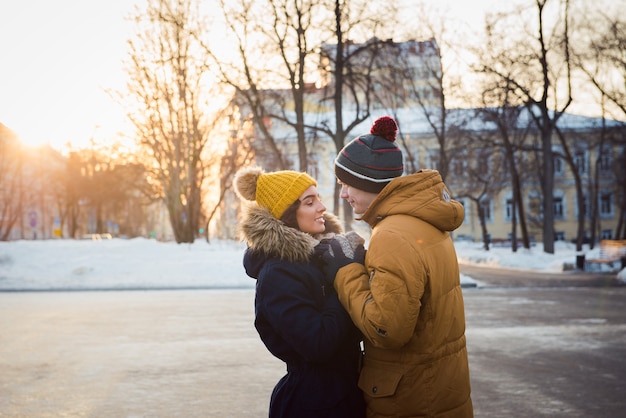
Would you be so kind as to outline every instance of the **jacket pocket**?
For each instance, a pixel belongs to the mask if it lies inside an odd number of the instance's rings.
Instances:
[[[359,378],[358,385],[365,395],[374,398],[380,398],[394,395],[402,377],[402,373],[390,370],[386,370],[369,366],[365,366],[361,371]]]

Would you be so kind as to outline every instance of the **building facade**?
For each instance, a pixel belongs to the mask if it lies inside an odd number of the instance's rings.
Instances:
[[[522,219],[530,241],[542,242],[543,223],[540,136],[527,109],[521,109],[509,135],[518,138],[507,160],[503,135],[494,122],[484,117],[485,109],[447,109],[443,106],[441,61],[437,43],[433,40],[400,42],[371,40],[367,43],[375,46],[375,55],[362,55],[360,59],[373,59],[372,71],[368,75],[370,81],[368,117],[352,129],[346,141],[368,132],[373,120],[387,114],[396,119],[400,128],[397,141],[405,156],[405,174],[424,168],[440,170],[455,199],[464,203],[466,214],[465,222],[454,234],[457,239],[497,242],[511,240],[515,224],[515,236],[521,237]],[[557,240],[573,240],[578,236],[580,211],[578,197],[582,194],[582,206],[585,210],[584,239],[618,238],[624,218],[624,183],[626,128],[623,122],[565,114],[560,117],[552,139],[555,165],[553,194],[554,204],[554,231]],[[328,98],[334,82],[334,45],[323,45],[320,82],[307,92],[304,120],[307,139],[307,171],[318,181],[320,192],[329,209],[342,217],[343,205],[335,208],[331,205],[336,182],[333,171],[333,163],[337,150],[331,138],[320,134],[314,127],[322,126],[335,133],[335,114],[329,106]],[[288,168],[298,170],[298,148],[293,127],[281,120],[269,118],[262,122],[275,139]],[[269,170],[274,169],[273,165],[265,160],[264,153],[268,148],[245,109],[241,108],[241,126],[247,124],[246,135],[256,153],[253,162]],[[343,113],[344,127],[358,118],[363,110],[356,102],[362,96],[344,94]],[[289,92],[273,92],[269,95],[283,94],[282,112],[287,118],[296,119],[288,99]],[[349,53],[363,45],[348,44],[346,49]],[[518,179],[514,179],[512,166],[516,167]]]

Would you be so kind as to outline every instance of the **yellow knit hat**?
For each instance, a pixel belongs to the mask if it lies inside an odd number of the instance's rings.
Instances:
[[[269,209],[273,216],[278,219],[282,216],[286,209],[297,200],[298,200],[302,193],[311,186],[317,186],[316,181],[306,173],[288,170],[268,173],[264,173],[260,167],[247,167],[238,171],[234,179],[235,190],[240,197],[249,201],[256,201],[259,206]]]

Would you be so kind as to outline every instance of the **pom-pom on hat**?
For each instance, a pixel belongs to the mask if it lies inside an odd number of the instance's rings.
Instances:
[[[292,204],[311,186],[317,186],[316,181],[306,173],[287,170],[268,173],[264,173],[260,167],[248,167],[239,170],[235,175],[234,184],[236,192],[240,198],[249,201],[254,201],[260,206],[268,209],[275,218],[279,219],[288,207]]]
[[[342,182],[348,185],[367,192],[378,193],[394,178],[402,176],[403,172],[403,158],[402,153],[395,143],[398,128],[394,119],[388,116],[384,116],[375,120],[370,130],[370,134],[363,135],[352,140],[340,151],[335,160],[335,175]]]

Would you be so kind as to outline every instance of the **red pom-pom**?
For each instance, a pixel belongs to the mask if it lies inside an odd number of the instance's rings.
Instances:
[[[398,130],[398,127],[394,119],[388,116],[384,116],[375,120],[370,130],[371,134],[379,136],[393,143],[396,139],[396,135]]]

